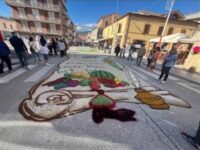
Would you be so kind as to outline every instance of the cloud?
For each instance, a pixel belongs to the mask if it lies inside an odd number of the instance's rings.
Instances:
[[[76,24],[77,27],[77,31],[89,31],[93,30],[96,26],[96,24],[94,23],[88,23],[86,24]]]

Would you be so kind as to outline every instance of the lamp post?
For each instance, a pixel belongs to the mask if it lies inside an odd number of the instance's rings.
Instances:
[[[175,2],[175,0],[172,0],[171,3],[168,14],[164,27],[159,41],[158,46],[160,47],[162,42],[162,38],[164,35],[167,25],[169,21],[170,16]]]

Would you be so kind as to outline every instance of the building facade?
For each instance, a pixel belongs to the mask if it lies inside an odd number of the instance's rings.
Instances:
[[[162,33],[166,19],[166,15],[164,15],[148,13],[138,12],[140,13],[128,13],[120,18],[112,24],[106,27],[103,31],[103,39],[99,41],[101,42],[105,42],[105,41],[114,47],[118,44],[120,44],[121,48],[123,45],[129,45],[133,43],[139,43],[143,42],[148,43],[149,40],[158,37],[160,37]],[[177,33],[183,33],[189,36],[192,36],[196,30],[198,26],[198,23],[193,21],[187,20],[185,20],[183,15],[178,12],[172,12],[171,16],[164,35],[169,35]]]
[[[9,18],[0,16],[0,29],[1,33],[4,38],[9,37],[11,32],[16,30],[15,25],[14,19],[13,21],[11,18]]]
[[[67,0],[6,0],[6,3],[11,7],[12,11],[12,17],[15,22],[16,27],[16,31],[24,35],[33,35],[33,34],[37,35],[44,34],[48,36],[61,37],[61,36],[68,37],[68,32],[73,32],[74,27],[72,22],[68,16],[67,14],[66,1]],[[70,35],[72,34],[74,33],[70,33]]]

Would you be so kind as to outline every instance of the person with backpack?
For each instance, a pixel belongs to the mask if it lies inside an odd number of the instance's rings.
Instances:
[[[24,68],[29,70],[28,65],[27,54],[28,56],[28,50],[23,40],[17,36],[15,32],[12,32],[12,37],[10,38],[10,42],[14,49],[18,57],[22,67],[24,67]]]
[[[177,53],[176,49],[172,49],[169,54],[169,55],[166,56],[163,63],[160,76],[159,79],[160,80],[161,80],[163,81],[160,82],[165,83],[168,78],[169,73],[171,69],[175,64],[177,59]],[[162,79],[164,75],[164,79],[162,80]]]
[[[30,36],[29,41],[30,50],[34,58],[34,63],[36,64],[41,62],[40,57],[39,51],[36,41],[32,36],[31,38]]]
[[[1,60],[0,67],[0,74],[4,73],[4,62],[6,63],[9,70],[10,71],[12,71],[12,65],[10,57],[11,53],[10,50],[6,44],[3,40],[2,36],[0,39],[0,56]]]

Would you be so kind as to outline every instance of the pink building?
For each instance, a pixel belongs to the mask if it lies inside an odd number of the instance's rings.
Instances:
[[[70,38],[68,37],[73,35],[69,34],[73,29],[72,25],[73,25],[72,21],[70,19],[67,14],[66,1],[67,0],[6,0],[6,2],[12,9],[12,17],[15,21],[16,27],[17,32],[24,35],[38,35],[43,34],[49,36],[59,37],[63,37]]]

